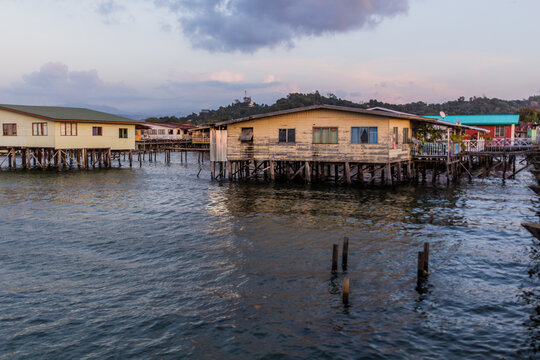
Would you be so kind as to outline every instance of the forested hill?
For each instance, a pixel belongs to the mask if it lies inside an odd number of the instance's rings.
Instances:
[[[419,115],[437,115],[441,111],[451,114],[520,114],[520,121],[535,122],[540,122],[540,96],[533,96],[523,100],[504,100],[495,98],[479,97],[472,97],[467,100],[463,97],[440,104],[430,104],[419,102],[397,105],[371,100],[367,103],[361,104],[341,99],[332,94],[324,96],[317,92],[308,94],[292,93],[278,100],[272,105],[258,104],[251,102],[251,98],[246,98],[242,101],[237,100],[230,105],[214,110],[204,110],[197,114],[193,113],[187,116],[178,118],[174,116],[170,117],[150,118],[146,121],[167,122],[174,122],[198,124],[208,124],[226,120],[239,118],[257,114],[289,109],[305,106],[322,104],[353,107],[363,108],[365,109],[378,106]]]

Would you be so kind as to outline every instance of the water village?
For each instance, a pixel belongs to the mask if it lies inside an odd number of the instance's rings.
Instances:
[[[332,182],[337,184],[382,185],[394,185],[408,181],[456,181],[463,176],[474,177],[500,176],[504,180],[513,177],[529,165],[530,155],[537,152],[536,127],[531,127],[525,132],[518,131],[519,115],[460,115],[420,116],[379,107],[365,109],[327,105],[315,105],[218,122],[209,126],[199,127],[183,124],[143,122],[111,114],[79,108],[16,105],[0,105],[0,120],[3,132],[0,142],[0,167],[7,169],[51,169],[58,170],[102,168],[142,165],[144,161],[156,161],[158,152],[164,153],[165,162],[170,162],[170,152],[181,152],[186,162],[188,152],[196,153],[199,163],[209,154],[212,179],[247,180],[322,182]]]

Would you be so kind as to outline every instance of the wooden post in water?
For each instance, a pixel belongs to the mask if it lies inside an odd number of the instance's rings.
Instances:
[[[430,213],[429,222],[430,224],[433,223],[434,217],[434,213],[433,209],[430,209]]]
[[[273,183],[275,179],[275,177],[274,161],[270,159],[270,179]]]
[[[349,296],[350,282],[349,278],[345,278],[343,284],[343,304],[346,306],[350,305],[349,304]]]
[[[332,263],[332,268],[331,272],[334,274],[337,273],[338,261],[338,256],[339,248],[338,244],[333,244],[333,248]]]
[[[417,282],[420,283],[424,280],[424,252],[418,252],[417,272]]]
[[[132,150],[130,150],[129,153],[129,165],[131,169],[132,167],[133,159],[132,154]]]
[[[425,271],[425,275],[429,274],[429,252],[430,244],[426,242],[425,244],[424,242],[424,249],[423,254],[424,252],[423,270]]]
[[[352,182],[351,179],[351,175],[350,166],[349,162],[345,162],[345,170],[346,182],[349,186]]]
[[[347,270],[348,262],[348,255],[349,239],[348,237],[344,237],[343,243],[342,256],[342,270],[345,271]]]

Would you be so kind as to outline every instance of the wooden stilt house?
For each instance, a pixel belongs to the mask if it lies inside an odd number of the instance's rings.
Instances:
[[[111,151],[130,151],[135,149],[135,127],[140,121],[102,112],[81,108],[40,106],[12,105],[0,105],[0,123],[2,127],[2,133],[0,137],[0,150],[8,153],[9,167],[17,166],[16,157],[20,155],[22,167],[38,166],[44,168],[51,167],[60,168],[65,165],[73,166],[74,161],[80,167],[86,168],[90,166],[110,166],[111,156]],[[31,159],[35,165],[30,164]]]
[[[399,179],[411,174],[411,145],[415,128],[427,124],[441,126],[439,121],[414,115],[396,112],[324,105],[317,105],[247,117],[217,123],[211,133],[211,159],[213,163],[213,175],[218,176],[228,170],[230,178],[247,178],[264,176],[273,179],[278,174],[290,179],[301,177],[309,183],[313,178],[324,179],[331,178],[349,183],[354,179],[362,182],[366,179],[374,179],[376,172],[386,184],[394,177]],[[459,127],[453,124],[447,124],[443,127]],[[229,168],[224,170],[225,165]]]

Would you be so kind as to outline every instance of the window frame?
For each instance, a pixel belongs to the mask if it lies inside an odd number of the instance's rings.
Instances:
[[[128,128],[119,128],[119,138],[127,139],[128,137]]]
[[[48,136],[48,129],[47,122],[33,122],[32,125],[32,136]]]
[[[60,125],[60,135],[63,136],[77,136],[78,132],[77,125],[77,123],[69,122],[62,122]],[[68,128],[68,123],[70,129],[69,134],[67,130]]]
[[[17,136],[17,123],[3,123],[3,136]]]
[[[312,129],[312,144],[334,145],[339,144],[339,127],[335,126],[314,126]],[[321,132],[318,136],[319,141],[316,141],[316,132]],[[328,139],[324,139],[325,135],[325,131],[328,131],[327,138]],[[335,142],[333,141],[335,137],[331,135],[334,131],[336,133],[335,138]]]
[[[506,129],[505,125],[495,125],[494,133],[494,137],[506,137]],[[502,130],[502,136],[501,133],[501,128]]]
[[[103,128],[100,126],[93,126],[92,131],[92,135],[95,136],[103,136]]]
[[[393,142],[395,146],[399,145],[399,127],[393,127],[392,136],[393,134]]]
[[[378,145],[378,127],[376,126],[352,126],[351,129],[351,144],[356,145]],[[362,128],[363,130],[364,128],[367,133],[367,142],[362,142]],[[355,142],[356,139],[353,138],[354,134],[353,128],[354,129],[357,128],[358,130],[358,142]],[[375,142],[372,142],[372,135],[375,134]]]
[[[295,128],[282,128],[278,129],[278,143],[283,144],[292,143],[296,143],[296,135]],[[284,135],[284,137],[282,137],[282,132]]]
[[[411,142],[410,138],[409,137],[409,129],[408,127],[404,127],[402,130],[403,136],[403,144],[410,144]]]
[[[253,142],[253,127],[242,127],[241,129],[241,133],[238,139],[239,139],[240,142],[245,143],[249,143]]]

